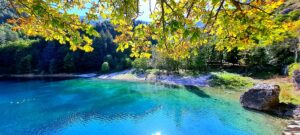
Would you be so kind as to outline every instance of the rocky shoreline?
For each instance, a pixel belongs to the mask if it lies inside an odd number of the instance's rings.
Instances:
[[[290,104],[280,103],[279,99],[280,89],[278,85],[262,83],[258,83],[243,94],[240,99],[241,104],[244,108],[249,109],[255,110],[277,116],[283,118],[293,118],[286,128],[283,132],[283,134],[287,135],[300,134],[300,119],[299,121],[300,113],[300,106]],[[198,87],[205,86],[209,86],[209,81],[210,77],[209,75],[205,76],[187,77],[168,75],[149,76],[145,75],[137,76],[128,76],[133,71],[129,70],[121,72],[112,74],[98,76],[98,78],[103,79],[123,80],[136,81],[143,81],[160,83],[170,85],[183,86],[181,85],[187,86]],[[299,125],[295,125],[295,123],[298,124]]]
[[[194,76],[183,76],[171,74],[147,74],[145,73],[133,74],[134,70],[127,70],[123,71],[114,73],[101,75],[96,78],[103,79],[121,80],[134,81],[143,81],[160,83],[174,85],[190,86],[201,87],[205,87],[209,86],[209,82],[208,82],[211,77],[211,75],[210,74]]]
[[[297,116],[294,120],[290,121],[286,128],[283,132],[283,135],[299,135],[300,133],[300,115],[298,118]]]
[[[243,94],[240,99],[242,106],[248,109],[252,109],[285,118],[291,118],[294,114],[293,110],[295,110],[298,106],[293,105],[289,104],[280,103],[279,98],[280,91],[280,87],[277,85],[269,83],[258,83]],[[127,71],[118,72],[110,74],[101,75],[96,78],[105,79],[119,80],[138,81],[143,81],[152,82],[170,85],[184,86],[199,87],[205,87],[209,86],[209,82],[211,78],[211,75],[207,74],[208,75],[190,76],[166,75],[167,74],[151,75],[142,74],[136,75],[132,74],[133,70],[125,70]]]

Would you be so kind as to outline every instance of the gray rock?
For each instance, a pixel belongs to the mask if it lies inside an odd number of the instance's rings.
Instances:
[[[300,105],[298,105],[293,111],[293,115],[294,119],[299,120],[300,120]],[[299,124],[300,126],[300,123]]]
[[[295,70],[293,74],[293,82],[296,89],[296,90],[300,90],[300,70]]]
[[[264,84],[258,84],[254,86],[254,87],[250,89],[241,96],[240,101],[243,107],[263,111],[270,111],[279,104],[279,97],[280,89],[278,85],[268,84],[262,83]]]
[[[253,87],[243,94],[240,98],[241,105],[246,108],[267,112],[277,116],[284,117],[293,117],[296,119],[300,118],[300,106],[295,105],[291,104],[280,103],[279,100],[280,87],[278,85],[268,84],[262,83],[264,84],[258,84]]]
[[[284,9],[282,12],[281,10],[281,14],[287,14],[292,11],[294,10],[290,8],[288,8]]]
[[[291,120],[288,124],[284,131],[283,130],[283,135],[300,135],[300,117],[298,117],[300,113],[300,106],[297,106],[295,110],[294,109],[294,113],[297,113],[295,114],[294,115],[294,120]]]

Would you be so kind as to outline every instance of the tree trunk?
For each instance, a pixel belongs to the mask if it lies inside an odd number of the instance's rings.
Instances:
[[[295,51],[295,60],[294,60],[296,64],[298,61],[298,48],[296,48]]]
[[[295,54],[295,63],[299,62],[298,61],[298,51],[300,43],[300,37],[298,37],[298,43],[296,43]]]

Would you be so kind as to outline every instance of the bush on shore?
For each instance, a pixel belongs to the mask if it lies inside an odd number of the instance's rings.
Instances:
[[[148,63],[149,59],[145,58],[136,58],[132,63],[132,67],[138,70],[139,71],[145,71],[149,68],[149,64]]]
[[[101,72],[105,72],[104,73],[109,71],[109,63],[108,62],[104,62],[101,67]]]
[[[288,103],[300,105],[300,93],[296,93],[296,90],[295,92],[294,87],[292,83],[284,83],[280,85],[281,90],[280,93],[279,98],[280,102],[284,103]]]

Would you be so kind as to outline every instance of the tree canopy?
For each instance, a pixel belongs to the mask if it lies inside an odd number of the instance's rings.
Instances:
[[[91,0],[7,0],[3,3],[16,12],[18,17],[7,20],[14,25],[14,30],[20,30],[28,35],[45,37],[46,40],[57,40],[62,44],[70,43],[70,49],[73,50],[81,49],[87,52],[93,51],[92,44],[92,36],[100,36],[89,22],[100,18],[99,17],[110,20],[120,34],[116,36],[114,42],[118,43],[118,50],[123,51],[129,48],[132,52],[131,57],[150,57],[153,49],[166,57],[177,59],[183,59],[199,53],[197,49],[203,45],[214,45],[216,49],[230,51],[235,48],[242,50],[248,49],[254,46],[262,46],[271,44],[277,41],[282,41],[288,36],[293,36],[293,32],[299,30],[300,24],[299,20],[293,21],[289,20],[279,21],[275,19],[276,9],[283,4],[284,0],[156,0],[154,9],[149,9],[151,13],[150,17],[151,21],[147,24],[135,24],[136,20],[141,14],[139,7],[141,0],[103,0],[99,1]],[[85,19],[80,19],[81,16],[68,12],[75,8],[85,11],[87,10]]]

